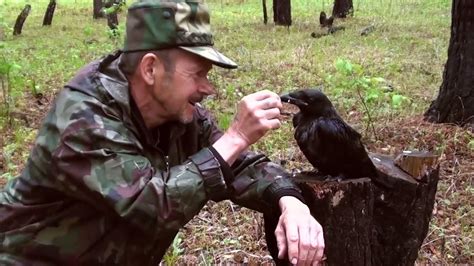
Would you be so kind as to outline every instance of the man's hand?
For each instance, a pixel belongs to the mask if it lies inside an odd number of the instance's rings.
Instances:
[[[282,104],[280,98],[277,94],[267,90],[263,90],[243,97],[239,103],[237,113],[228,131],[229,133],[234,134],[244,140],[248,146],[254,143],[264,136],[267,131],[278,128],[282,125],[278,118]]]
[[[322,261],[324,249],[324,243],[323,230],[321,226],[311,215],[308,207],[295,197],[287,196],[280,198],[279,203],[282,213],[275,231],[279,251],[278,258],[283,259],[287,253],[289,261],[293,264],[302,265],[315,265]]]
[[[277,94],[267,90],[263,90],[243,97],[239,103],[237,113],[232,123],[229,128],[222,137],[213,144],[214,147],[228,164],[231,165],[240,153],[265,135],[269,130],[279,128],[281,124],[279,117],[282,106],[280,98]]]

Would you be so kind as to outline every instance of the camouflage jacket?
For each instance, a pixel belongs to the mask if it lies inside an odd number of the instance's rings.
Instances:
[[[279,178],[286,175],[281,167],[269,161],[265,156],[246,152],[230,167],[209,146],[222,135],[206,110],[200,107],[196,108],[193,122],[188,124],[170,123],[155,130],[147,130],[139,113],[130,99],[127,80],[119,67],[120,51],[87,66],[81,70],[57,97],[41,128],[25,168],[21,175],[9,182],[0,194],[0,265],[99,264],[146,265],[158,263],[180,228],[196,215],[209,199],[214,200],[230,199],[243,206],[260,211],[276,209],[279,196],[291,195],[301,198],[299,189],[286,178]]]

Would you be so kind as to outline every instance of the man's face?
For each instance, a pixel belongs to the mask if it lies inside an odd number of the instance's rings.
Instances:
[[[195,104],[203,100],[207,96],[215,93],[215,90],[208,80],[207,75],[212,67],[211,62],[191,53],[176,49],[169,60],[174,60],[171,69],[166,69],[161,65],[155,76],[155,85],[153,89],[153,96],[155,100],[159,105],[163,116],[169,121],[179,121],[183,123],[188,123],[192,121]]]

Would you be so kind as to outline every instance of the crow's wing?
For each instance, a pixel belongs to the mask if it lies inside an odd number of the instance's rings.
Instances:
[[[371,172],[373,165],[370,160],[360,139],[360,134],[353,129],[342,120],[338,118],[323,118],[307,121],[309,123],[300,124],[295,132],[295,137],[303,153],[312,164],[322,172],[331,175],[342,175],[350,177],[368,176],[367,172]]]
[[[338,173],[350,178],[370,177],[376,174],[375,167],[369,157],[361,140],[361,135],[341,119],[335,118],[323,119],[323,122],[319,122],[318,135],[325,139],[325,145],[322,145],[324,150],[329,153],[328,157],[332,158],[332,162],[328,162],[328,167],[336,169]]]

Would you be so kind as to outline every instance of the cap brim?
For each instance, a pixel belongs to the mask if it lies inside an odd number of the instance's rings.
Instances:
[[[194,46],[196,47],[188,46],[180,46],[178,47],[182,49],[202,57],[209,60],[215,65],[225,68],[232,69],[237,68],[237,64],[233,61],[221,53],[217,51],[214,47],[210,46]]]

